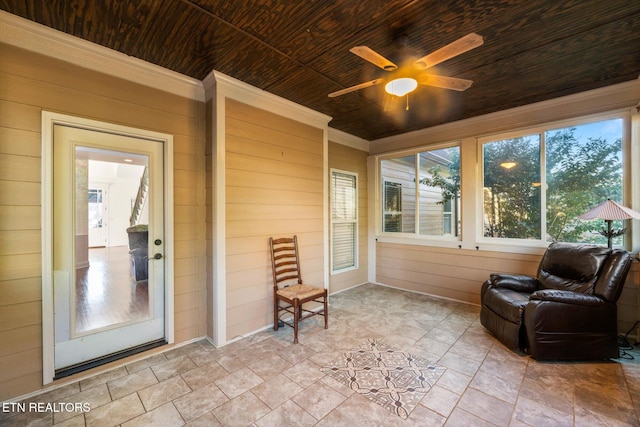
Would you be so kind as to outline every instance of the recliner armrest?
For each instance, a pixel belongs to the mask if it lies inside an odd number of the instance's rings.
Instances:
[[[494,286],[500,288],[505,288],[524,293],[533,293],[539,289],[539,283],[537,278],[524,275],[518,275],[494,273],[490,275],[489,282]]]
[[[576,292],[563,290],[557,290],[547,289],[537,291],[531,294],[530,300],[534,300],[555,302],[569,304],[585,306],[593,306],[605,304],[609,303],[601,297],[595,295]]]

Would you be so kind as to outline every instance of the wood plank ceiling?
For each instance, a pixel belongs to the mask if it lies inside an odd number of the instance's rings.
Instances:
[[[371,140],[636,79],[640,73],[640,0],[359,0],[256,0],[252,1],[198,0],[0,0],[0,9],[197,79],[216,70],[254,86],[333,117],[330,126],[365,139]],[[471,32],[483,35],[484,45],[438,65],[432,71],[449,76],[473,80],[473,86],[463,93],[422,85],[409,96],[409,111],[404,99],[391,111],[384,111],[385,98],[383,87],[377,86],[334,98],[326,96],[331,92],[389,74],[349,52],[354,45],[366,45],[392,60],[397,60],[399,33],[404,34],[407,47],[422,56]]]

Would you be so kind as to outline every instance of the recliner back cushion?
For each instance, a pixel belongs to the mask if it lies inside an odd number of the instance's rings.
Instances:
[[[542,289],[551,289],[566,290],[585,293],[591,293],[599,273],[611,251],[611,249],[605,247],[592,245],[576,245],[556,242],[551,244],[543,257],[538,270],[538,278]]]

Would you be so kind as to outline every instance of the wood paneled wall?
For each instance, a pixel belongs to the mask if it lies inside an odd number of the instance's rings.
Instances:
[[[437,247],[386,243],[376,244],[376,263],[377,283],[479,305],[481,284],[494,272],[530,275],[536,275],[541,256],[514,253],[441,248]],[[618,331],[625,334],[634,324],[638,317],[637,305],[640,282],[640,264],[634,262],[618,302]]]
[[[480,286],[488,278],[490,273],[499,272],[535,275],[540,258],[538,256],[485,251],[480,252],[462,249],[450,249],[438,247],[384,243],[378,242],[377,247],[376,260],[377,282],[396,287],[475,304],[480,304]]]
[[[214,237],[213,233],[214,225],[214,177],[213,159],[215,154],[213,138],[213,128],[215,124],[213,120],[214,103],[211,99],[206,102],[206,116],[205,147],[205,171],[206,177],[205,181],[206,203],[206,291],[206,317],[207,337],[214,338],[214,306],[213,302],[214,288]]]
[[[0,344],[0,401],[40,389],[42,385],[41,215],[41,111],[46,110],[170,134],[174,136],[175,286],[175,340],[179,342],[205,335],[205,232],[204,103],[180,97],[7,45],[1,44],[0,49]]]
[[[329,293],[335,293],[367,282],[368,262],[368,193],[367,152],[329,141],[328,156],[329,168],[333,168],[358,174],[358,269],[342,272],[334,275],[330,275]]]
[[[268,241],[269,237],[298,235],[302,272],[305,282],[322,285],[324,275],[324,229],[323,130],[228,98],[225,102],[226,178],[226,250],[227,340],[255,331],[273,323],[273,288]]]

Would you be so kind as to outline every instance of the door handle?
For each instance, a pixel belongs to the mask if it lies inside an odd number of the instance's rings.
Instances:
[[[159,260],[159,259],[163,258],[163,255],[159,253],[155,253],[153,257],[153,259]]]

